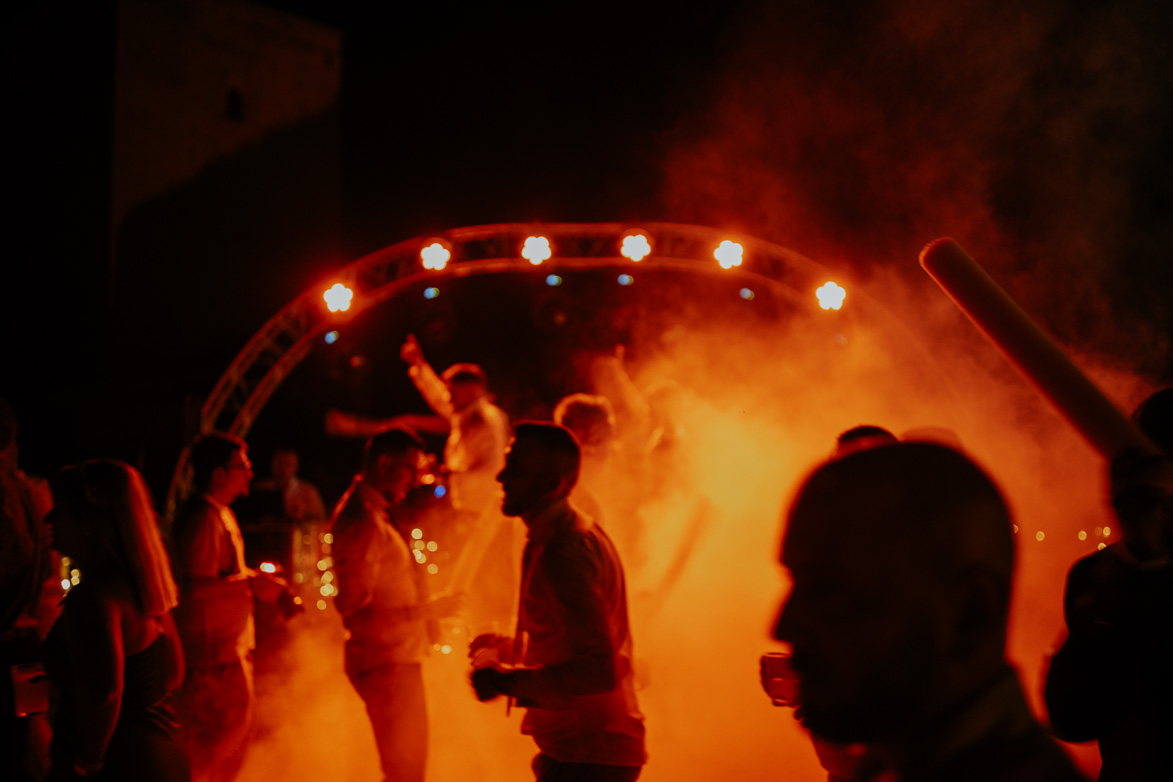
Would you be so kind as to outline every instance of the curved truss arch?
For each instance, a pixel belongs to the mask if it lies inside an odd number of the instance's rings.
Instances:
[[[199,432],[221,431],[244,437],[276,389],[310,351],[316,340],[334,327],[397,295],[400,291],[420,281],[507,272],[618,267],[631,268],[637,263],[621,255],[622,238],[635,232],[646,235],[652,251],[637,266],[736,276],[764,283],[784,297],[811,303],[816,287],[828,279],[828,269],[775,243],[700,226],[674,223],[507,223],[459,228],[399,242],[348,264],[322,284],[306,289],[258,330],[227,368],[200,409]],[[553,256],[535,267],[521,256],[521,247],[529,236],[545,236],[551,243]],[[348,311],[332,314],[323,299],[323,291],[338,281],[355,292]],[[167,495],[168,518],[186,482],[188,448],[184,449],[176,466]],[[441,270],[423,268],[420,251],[438,238],[452,254]],[[731,269],[721,268],[713,253],[724,240],[734,240],[743,247],[742,264]]]

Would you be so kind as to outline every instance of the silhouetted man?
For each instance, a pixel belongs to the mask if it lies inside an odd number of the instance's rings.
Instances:
[[[1101,757],[1100,782],[1166,780],[1173,776],[1173,551],[1173,463],[1168,458],[1137,452],[1120,455],[1111,466],[1112,503],[1121,527],[1128,529],[1123,539],[1075,563],[1068,577],[1065,598],[1065,615],[1069,636],[1051,662],[1045,693],[1052,729],[1062,738],[1074,741],[1098,740]],[[1153,394],[1134,412],[1133,421],[1166,454],[1173,453],[1173,387]]]
[[[843,745],[865,744],[872,769],[859,769],[859,778],[913,780],[1018,780],[1036,782],[1080,779],[1064,755],[1034,721],[1015,674],[1004,658],[1014,547],[1009,514],[998,490],[985,474],[960,453],[932,443],[903,443],[864,450],[826,463],[806,480],[790,510],[780,559],[791,575],[794,587],[779,616],[774,637],[792,644],[794,669],[799,673],[803,724],[817,737]]]
[[[527,708],[521,731],[533,736],[540,751],[532,765],[538,782],[565,780],[631,782],[638,778],[645,759],[643,718],[638,709],[633,685],[632,654],[623,569],[613,543],[596,523],[575,511],[567,500],[579,474],[580,450],[572,434],[561,426],[545,423],[519,423],[505,465],[498,478],[504,490],[503,513],[521,518],[529,531],[524,556],[517,636],[512,640],[483,634],[469,646],[476,666],[480,654],[494,654],[506,663],[491,662],[473,672],[472,681],[479,699],[485,702],[503,693]]]
[[[394,782],[424,782],[428,735],[424,689],[420,664],[425,621],[449,615],[459,607],[454,596],[422,601],[417,577],[418,571],[410,548],[392,522],[391,513],[413,485],[424,445],[413,432],[394,428],[370,439],[366,444],[362,470],[337,505],[332,524],[337,595],[335,601],[347,631],[345,672],[364,702],[371,721],[385,779]]]
[[[171,533],[173,570],[180,592],[180,603],[173,612],[183,645],[187,675],[177,703],[194,780],[233,780],[243,765],[255,718],[252,653],[255,643],[253,595],[267,602],[287,601],[286,609],[291,612],[292,596],[281,578],[247,568],[241,531],[230,504],[248,492],[253,475],[245,442],[231,435],[210,432],[193,443],[190,458],[196,492],[177,510]]]

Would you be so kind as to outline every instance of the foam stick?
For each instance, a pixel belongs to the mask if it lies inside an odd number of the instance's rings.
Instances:
[[[1157,449],[1071,361],[1016,303],[957,242],[949,238],[940,238],[929,244],[919,256],[922,267],[976,325],[1038,389],[1082,436],[1104,457],[1110,460],[1126,449],[1141,448],[1157,453]]]

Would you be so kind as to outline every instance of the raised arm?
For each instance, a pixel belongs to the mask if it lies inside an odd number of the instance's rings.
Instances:
[[[447,386],[426,360],[417,339],[409,333],[399,355],[409,366],[409,376],[429,406],[437,415],[449,421],[455,412]]]

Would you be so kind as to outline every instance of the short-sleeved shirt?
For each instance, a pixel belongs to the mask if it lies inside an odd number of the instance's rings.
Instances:
[[[189,665],[196,666],[226,663],[247,655],[255,646],[251,591],[242,588],[241,594],[221,600],[203,599],[193,596],[193,588],[203,579],[226,579],[246,571],[242,534],[234,512],[205,493],[191,498],[180,507],[172,527],[172,567],[180,592],[180,602],[174,613],[184,646],[185,656]]]

